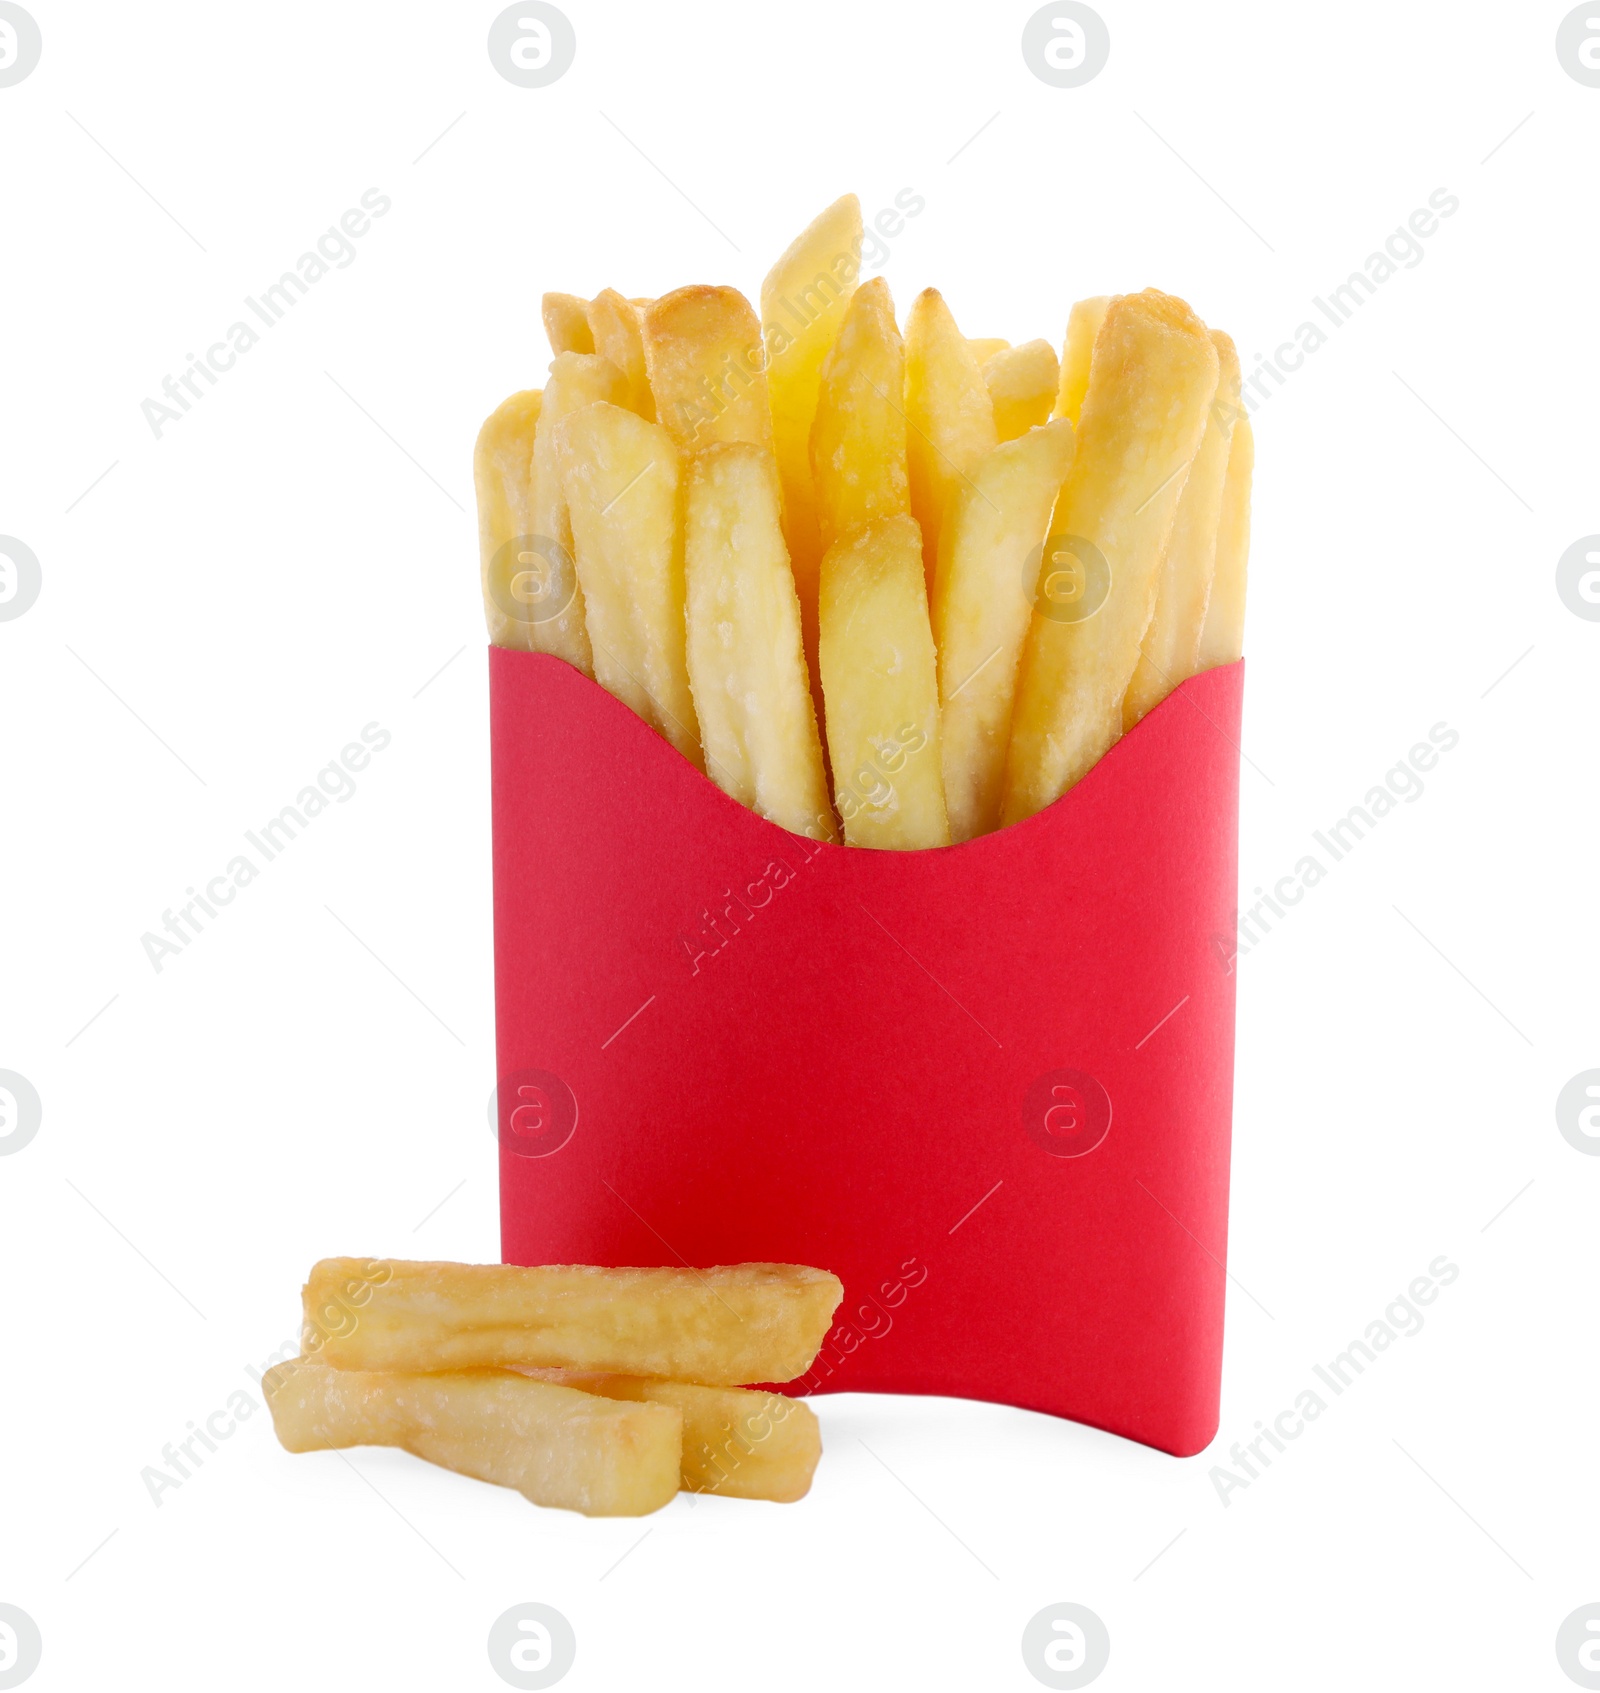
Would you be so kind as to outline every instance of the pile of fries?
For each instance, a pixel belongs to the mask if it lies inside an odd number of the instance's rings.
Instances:
[[[912,849],[965,841],[1043,810],[1084,775],[1123,733],[1190,675],[1241,656],[1253,449],[1234,344],[1179,300],[1152,290],[1073,306],[1060,360],[1049,343],[965,339],[937,290],[918,294],[901,331],[883,278],[857,285],[863,232],[857,198],[847,195],[817,217],[773,267],[761,289],[761,318],[733,287],[687,286],[654,300],[545,294],[543,316],[553,355],[545,389],[514,394],[485,421],[475,452],[484,600],[493,643],[562,657],[622,700],[732,797],[791,831],[857,846]]]
[[[344,1258],[319,1261],[303,1291],[302,1357],[269,1370],[262,1382],[279,1440],[292,1453],[376,1444],[399,1447],[446,1468],[516,1489],[532,1502],[597,1515],[640,1515],[659,1509],[681,1490],[789,1502],[806,1494],[822,1447],[815,1414],[800,1401],[738,1384],[792,1380],[811,1366],[843,1293],[836,1276],[800,1265],[748,1264],[703,1270],[488,1266]]]

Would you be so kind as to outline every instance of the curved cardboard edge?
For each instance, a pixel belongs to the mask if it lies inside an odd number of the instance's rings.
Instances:
[[[1053,826],[1046,821],[1104,776],[1138,735],[1151,735],[1161,715],[1182,707],[1204,711],[1202,703],[1221,679],[1227,678],[1226,693],[1242,691],[1245,660],[1203,672],[1183,682],[1130,731],[1124,734],[1075,786],[1035,815],[962,843],[904,851],[862,847],[798,836],[731,797],[631,708],[569,663],[552,655],[490,645],[491,694],[511,679],[506,666],[529,664],[544,672],[540,682],[562,705],[594,719],[604,734],[614,736],[631,756],[659,765],[663,772],[674,767],[686,789],[701,796],[698,802],[769,829],[780,839],[825,852],[915,858],[958,853],[974,855],[1014,832]]]

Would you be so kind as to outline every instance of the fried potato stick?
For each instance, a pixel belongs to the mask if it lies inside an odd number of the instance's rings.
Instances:
[[[667,1405],[679,1410],[683,1419],[681,1488],[746,1499],[792,1502],[807,1494],[822,1449],[817,1417],[805,1403],[775,1393],[624,1376],[560,1371],[529,1371],[535,1375],[605,1397]]]
[[[588,303],[580,297],[567,293],[547,292],[542,297],[542,317],[552,356],[567,352],[593,354],[596,350],[588,319]]]
[[[1083,399],[1088,389],[1094,344],[1111,301],[1109,295],[1081,300],[1071,308],[1060,365],[1058,392],[1054,415],[1078,424]]]
[[[823,365],[811,440],[812,473],[820,535],[825,548],[854,530],[885,516],[909,512],[904,351],[886,282],[880,276],[855,291],[838,336]]]
[[[1053,504],[1073,455],[1073,426],[1060,418],[991,450],[973,469],[970,485],[959,488],[945,516],[932,612],[933,631],[938,652],[944,785],[952,841],[964,841],[999,827],[1003,782],[1020,654],[1029,621],[1037,560]]]
[[[612,289],[605,289],[588,304],[587,319],[595,353],[610,360],[621,372],[627,385],[626,406],[648,421],[656,421],[655,405],[646,370],[641,327],[641,309]]]
[[[836,803],[848,845],[905,849],[949,845],[950,834],[943,791],[936,664],[922,571],[922,538],[910,515],[895,514],[844,535],[824,556],[820,586],[820,662]]]
[[[980,458],[997,444],[994,407],[983,373],[941,294],[931,287],[916,296],[908,316],[905,339],[905,410],[910,482],[910,509],[923,533],[926,585],[931,595],[944,510]]]
[[[745,441],[712,446],[690,459],[685,500],[685,558],[688,673],[709,774],[728,795],[790,831],[828,840],[837,839],[802,643],[800,607],[781,528],[777,471],[771,451]]]
[[[320,1358],[341,1369],[446,1369],[533,1365],[685,1380],[716,1386],[789,1381],[810,1366],[843,1293],[837,1276],[805,1266],[754,1263],[705,1269],[483,1266],[348,1258],[323,1260],[314,1267],[302,1294],[307,1333],[320,1339]]]
[[[1038,339],[998,352],[982,366],[982,375],[990,394],[998,441],[1009,442],[1049,420],[1058,389],[1059,367],[1056,352],[1046,340]]]
[[[1037,813],[1080,779],[1122,734],[1122,704],[1154,606],[1158,577],[1184,482],[1200,441],[1218,380],[1218,356],[1203,324],[1183,301],[1150,290],[1113,301],[1099,334],[1072,463],[1056,502],[1022,660],[1009,747],[1002,821],[1009,824]],[[1080,575],[1067,598],[1055,594],[1055,579],[1072,573],[1061,561],[1068,554]]]
[[[1161,569],[1154,612],[1141,644],[1141,654],[1123,702],[1123,729],[1128,730],[1197,669],[1197,655],[1213,581],[1220,519],[1234,424],[1239,412],[1240,365],[1233,342],[1221,331],[1210,331],[1219,359],[1219,382],[1196,456],[1185,481]]]
[[[696,285],[677,289],[655,301],[642,315],[643,355],[660,420],[680,450],[687,453],[727,441],[748,441],[772,449],[773,433],[761,330],[752,307],[735,288]]]
[[[1218,528],[1212,589],[1196,658],[1197,671],[1231,663],[1242,657],[1250,526],[1250,501],[1254,459],[1253,431],[1248,416],[1241,411],[1235,422]]]
[[[577,574],[583,593],[596,679],[673,744],[696,768],[703,768],[701,746],[686,664],[683,545],[679,503],[679,456],[666,430],[620,405],[598,403],[570,414],[556,435],[563,490],[570,510]]]
[[[811,478],[810,444],[823,362],[837,337],[859,276],[863,233],[860,205],[851,193],[832,203],[801,232],[774,264],[762,284],[760,306],[774,444],[780,475],[785,534],[801,606],[804,643],[814,694],[820,699],[817,665],[817,592],[822,546]]]
[[[654,1400],[635,1404],[506,1371],[343,1370],[299,1359],[270,1369],[261,1382],[279,1441],[291,1453],[368,1445],[399,1447],[444,1468],[515,1489],[534,1504],[561,1507],[593,1516],[637,1516],[658,1510],[677,1493],[683,1464],[683,1416],[677,1406]]]

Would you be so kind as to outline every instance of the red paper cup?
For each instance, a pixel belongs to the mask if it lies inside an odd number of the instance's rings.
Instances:
[[[1233,1045],[1238,748],[1242,663],[1186,681],[1063,798],[1028,821],[953,848],[893,853],[820,844],[789,834],[728,798],[623,705],[559,659],[490,648],[496,983],[503,1254],[506,1262],[708,1266],[754,1260],[811,1263],[841,1276],[845,1302],[814,1366],[790,1391],[866,1390],[956,1395],[1052,1412],[1184,1456],[1204,1448],[1217,1430],[1223,1324]]]

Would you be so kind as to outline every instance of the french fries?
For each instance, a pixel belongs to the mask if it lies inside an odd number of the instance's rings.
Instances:
[[[585,1266],[538,1267],[331,1259],[316,1264],[301,1295],[307,1334],[320,1343],[320,1359],[340,1369],[454,1369],[537,1366],[686,1380],[716,1387],[791,1380],[811,1364],[843,1293],[836,1276],[800,1265],[749,1264],[708,1269],[601,1269]]]
[[[1219,381],[1197,453],[1186,478],[1160,573],[1155,608],[1143,638],[1140,656],[1123,702],[1123,726],[1125,733],[1179,684],[1197,671],[1199,645],[1214,574],[1219,525],[1234,423],[1239,411],[1240,369],[1232,339],[1218,331],[1210,331],[1219,358]]]
[[[1074,425],[1078,423],[1083,400],[1088,389],[1094,345],[1111,301],[1111,296],[1099,296],[1079,301],[1071,308],[1060,365],[1058,393],[1054,415],[1068,418]]]
[[[373,1445],[399,1447],[442,1467],[514,1489],[535,1504],[565,1508],[593,1516],[636,1516],[660,1509],[678,1492],[683,1461],[684,1417],[678,1406],[655,1398],[630,1404],[620,1395],[601,1396],[499,1369],[428,1372],[408,1369],[346,1370],[303,1359],[275,1366],[263,1377],[263,1388],[279,1441],[290,1453]]]
[[[863,234],[860,206],[855,194],[846,194],[823,211],[791,244],[762,281],[760,303],[774,444],[779,469],[786,538],[800,602],[807,663],[817,698],[817,577],[823,549],[811,479],[810,445],[823,362],[837,337],[859,276]]]
[[[822,1447],[816,1414],[803,1402],[774,1393],[645,1378],[562,1371],[527,1371],[543,1380],[553,1380],[603,1397],[668,1405],[682,1414],[681,1488],[746,1499],[793,1502],[808,1492]]]
[[[993,402],[978,363],[941,295],[931,287],[916,296],[908,316],[905,343],[905,411],[910,480],[910,509],[923,533],[926,587],[931,596],[943,513],[953,493],[969,476],[976,462],[997,443]]]
[[[762,282],[760,320],[736,287],[688,285],[653,298],[546,293],[541,310],[554,355],[545,388],[514,394],[485,421],[475,448],[482,594],[492,642],[565,658],[616,694],[732,797],[782,827],[825,840],[906,848],[969,840],[1048,806],[1184,680],[1241,656],[1254,448],[1233,343],[1164,293],[1089,296],[1072,305],[1059,358],[1049,341],[963,336],[938,290],[918,293],[901,328],[884,278],[860,279],[863,227],[856,197],[843,195],[797,236]],[[921,540],[924,604],[916,609],[898,569],[911,528]],[[823,655],[822,563],[833,557],[827,660]]]
[[[1029,560],[1036,562],[1054,500],[1073,456],[1073,431],[1070,422],[1060,419],[993,448],[974,468],[969,483],[957,489],[943,526],[932,610],[933,632],[938,650],[943,774],[951,837],[957,843],[998,828],[1018,664],[1032,606]]]
[[[594,352],[610,361],[622,373],[627,389],[626,406],[648,421],[656,421],[654,399],[647,375],[642,338],[639,307],[611,289],[606,289],[588,303],[586,315]]]
[[[617,405],[598,402],[568,414],[556,435],[562,490],[570,511],[578,580],[582,587],[597,680],[666,738],[697,768],[702,768],[700,738],[689,685],[685,649],[683,549],[678,504],[680,474],[677,451],[666,430]]]
[[[553,360],[534,432],[531,503],[532,549],[542,562],[533,583],[538,590],[537,615],[531,625],[534,648],[564,659],[588,675],[593,675],[591,647],[582,592],[573,558],[573,536],[568,502],[563,488],[557,441],[557,427],[569,413],[600,401],[622,404],[626,396],[626,382],[614,365],[594,354],[558,354]]]
[[[493,1267],[334,1258],[316,1264],[303,1291],[303,1356],[269,1370],[262,1383],[280,1443],[292,1453],[378,1444],[402,1448],[439,1465],[519,1490],[533,1502],[598,1515],[639,1515],[659,1508],[681,1489],[790,1503],[808,1492],[821,1450],[820,1429],[810,1407],[769,1389],[744,1389],[729,1381],[795,1376],[811,1365],[843,1292],[836,1277],[799,1265],[748,1264],[708,1270]]]
[[[1008,824],[1035,814],[1079,780],[1121,735],[1121,705],[1153,610],[1159,571],[1184,481],[1200,441],[1218,380],[1218,355],[1203,325],[1185,303],[1152,290],[1112,301],[1098,336],[1074,454],[1051,521],[1039,592],[1025,642],[1007,765],[1001,820]],[[1086,549],[1105,561],[1109,577],[1099,602],[1055,600],[1049,588],[1058,548]]]
[[[542,318],[553,357],[565,352],[593,354],[596,350],[588,315],[588,303],[580,297],[566,293],[546,292],[542,300]]]
[[[854,293],[835,343],[823,363],[811,439],[811,464],[820,537],[825,550],[838,538],[878,518],[909,511],[906,418],[901,396],[905,381],[904,352],[886,282],[877,277]]]
[[[848,845],[906,849],[950,844],[943,787],[935,657],[922,571],[922,537],[914,518],[900,513],[853,531],[835,542],[823,559],[820,584],[820,665],[836,803]]]
[[[1038,339],[999,351],[982,365],[982,374],[990,395],[997,438],[1001,442],[1011,441],[1048,421],[1058,392],[1059,364],[1054,350],[1048,341]]]
[[[690,461],[685,502],[685,569],[687,596],[687,666],[709,774],[730,796],[791,831],[831,840],[836,838],[802,641],[800,608],[781,528],[777,471],[771,451],[748,442],[730,442],[705,449]]]
[[[1196,659],[1197,671],[1233,663],[1242,656],[1248,555],[1250,535],[1250,498],[1254,464],[1254,443],[1249,417],[1241,410],[1235,420],[1218,530],[1212,588]]]
[[[720,442],[747,441],[772,449],[773,431],[760,327],[747,300],[734,288],[694,286],[677,289],[652,303],[642,315],[643,356],[660,419],[678,448],[688,453]]]
[[[535,432],[543,397],[539,389],[511,395],[482,425],[474,448],[474,479],[479,517],[481,585],[490,638],[493,644],[537,651],[531,619],[536,612],[543,560],[532,550],[533,456]]]

